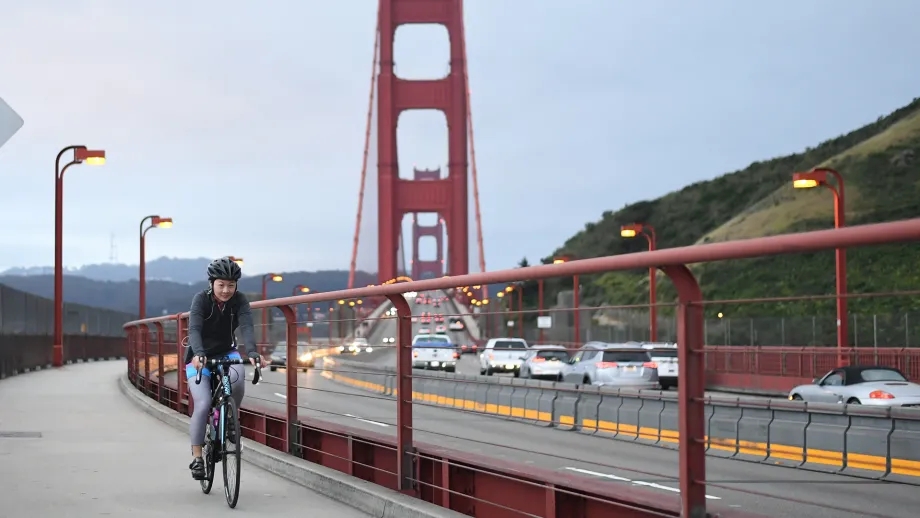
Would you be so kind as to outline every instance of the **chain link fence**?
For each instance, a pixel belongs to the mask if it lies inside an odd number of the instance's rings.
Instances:
[[[714,346],[724,345],[739,346],[792,346],[815,347],[836,345],[836,314],[797,317],[707,318],[704,323],[706,344]],[[849,314],[849,343],[855,347],[920,347],[920,312],[887,314]],[[580,309],[581,342],[593,340],[608,342],[650,341],[648,309]],[[552,316],[552,327],[542,330],[542,342],[574,342],[574,313],[570,298],[545,311],[545,315]],[[480,316],[481,324],[489,336],[519,336],[517,314],[513,312]],[[658,341],[676,342],[676,316],[658,314]],[[524,337],[530,341],[540,341],[540,332],[532,311],[524,319]],[[515,325],[508,327],[508,320],[513,320]]]
[[[0,284],[0,335],[53,335],[53,300],[41,297],[8,287]],[[129,313],[70,303],[64,303],[63,331],[65,335],[110,336],[124,336],[123,324],[138,317]]]

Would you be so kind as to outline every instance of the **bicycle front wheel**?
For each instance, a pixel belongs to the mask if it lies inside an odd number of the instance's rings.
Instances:
[[[223,407],[223,421],[222,454],[224,489],[227,502],[230,508],[235,508],[239,495],[241,459],[241,438],[240,425],[237,419],[237,414],[235,402],[232,398],[227,398]]]

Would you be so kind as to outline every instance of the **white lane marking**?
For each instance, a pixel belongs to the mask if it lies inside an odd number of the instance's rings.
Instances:
[[[389,427],[390,425],[383,423],[371,420],[364,419],[350,414],[344,414],[342,415],[356,419],[356,420],[383,427]]]
[[[637,481],[614,475],[591,471],[573,467],[566,467],[564,469],[588,475],[620,481],[627,482],[637,485],[655,488],[678,493],[681,491],[677,488],[670,487],[655,483],[642,481]],[[719,500],[722,498],[706,494],[707,499]]]
[[[283,399],[287,399],[287,396],[284,394],[278,393],[276,392],[273,394]]]

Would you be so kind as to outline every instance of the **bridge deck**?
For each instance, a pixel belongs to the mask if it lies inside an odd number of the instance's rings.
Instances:
[[[193,515],[203,517],[225,516],[228,511],[219,470],[210,494],[205,496],[188,472],[190,455],[187,436],[133,406],[118,389],[116,383],[127,369],[124,360],[73,365],[16,376],[0,381],[0,481],[5,495],[2,516],[10,518],[26,518],[64,514],[68,516],[126,516],[141,517]],[[277,515],[286,516],[307,509],[315,516],[363,517],[367,515],[244,462],[238,506],[233,516]]]

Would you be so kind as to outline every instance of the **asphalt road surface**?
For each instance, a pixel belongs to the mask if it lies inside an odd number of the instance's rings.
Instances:
[[[584,476],[587,484],[627,484],[665,493],[677,493],[678,452],[673,450],[531,425],[491,416],[416,404],[414,408],[414,427],[417,440],[456,449]],[[917,516],[917,487],[870,481],[748,462],[709,457],[707,461],[707,478],[711,485],[706,489],[712,507],[741,509],[767,516],[782,517],[836,518],[865,517],[913,518]],[[300,415],[382,433],[396,434],[394,401],[331,381],[321,376],[320,367],[298,375]],[[284,372],[264,372],[265,379],[257,387],[247,383],[245,406],[283,413],[286,396]],[[167,375],[167,383],[175,384],[175,372]]]

